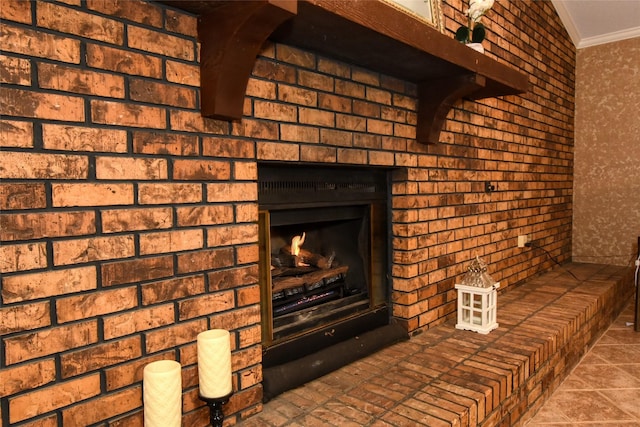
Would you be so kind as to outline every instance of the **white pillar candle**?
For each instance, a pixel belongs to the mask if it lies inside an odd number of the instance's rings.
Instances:
[[[144,422],[144,427],[180,427],[182,414],[182,392],[181,365],[177,361],[169,360],[161,360],[150,363],[143,368],[143,388]]]
[[[232,392],[232,375],[230,341],[230,335],[227,330],[217,329],[213,329],[198,334],[197,339],[197,351],[200,395],[206,398],[219,398],[227,395]]]

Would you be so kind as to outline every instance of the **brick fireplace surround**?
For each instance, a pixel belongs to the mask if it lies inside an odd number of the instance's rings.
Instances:
[[[2,289],[0,315],[0,418],[5,426],[142,425],[142,367],[156,359],[177,359],[183,367],[183,423],[190,426],[205,425],[208,411],[198,397],[195,336],[210,327],[231,330],[235,394],[226,409],[229,423],[261,411],[261,348],[258,276],[257,163],[271,161],[351,165],[392,168],[392,264],[389,272],[393,316],[411,335],[442,324],[455,313],[455,284],[474,255],[482,256],[504,291],[554,266],[544,251],[517,249],[517,235],[529,234],[561,264],[571,258],[575,50],[550,2],[497,2],[485,22],[488,28],[487,55],[528,75],[532,90],[522,95],[456,103],[446,122],[438,145],[423,145],[415,142],[416,85],[282,44],[265,43],[247,87],[243,120],[230,122],[202,118],[199,109],[199,72],[196,16],[144,1],[77,0],[28,2],[3,0],[0,63],[1,100],[0,221]],[[462,1],[443,3],[447,35],[464,21]],[[484,193],[484,181],[492,182],[498,191]]]

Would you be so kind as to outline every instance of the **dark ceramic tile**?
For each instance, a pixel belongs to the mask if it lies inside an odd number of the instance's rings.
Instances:
[[[591,351],[592,354],[602,358],[609,363],[617,364],[634,363],[640,360],[640,345],[636,344],[622,345],[603,345],[597,344]]]
[[[629,364],[621,364],[616,366],[618,367],[626,372],[635,378],[636,378],[640,380],[640,361],[637,362],[639,363]],[[640,407],[640,402],[638,404]]]
[[[534,425],[538,423],[547,423],[568,422],[572,421],[561,413],[561,409],[558,403],[553,401],[548,401],[537,413],[529,422],[526,426]]]
[[[622,410],[596,391],[582,391],[578,390],[568,391],[559,390],[552,396],[551,401],[561,409],[562,414],[574,422],[598,421],[602,422],[607,421],[635,421],[632,416]]]
[[[574,369],[571,376],[580,380],[584,383],[583,389],[607,389],[640,388],[640,380],[627,372],[616,365],[583,365],[581,364]]]
[[[628,327],[624,328],[616,329],[611,329],[604,334],[599,343],[604,343],[605,338],[607,339],[607,343],[616,344],[640,344],[640,332],[635,332],[632,327]]]
[[[545,422],[543,423],[532,422],[526,424],[526,427],[570,427],[574,426],[573,422],[560,423],[556,422],[550,423]]]
[[[580,362],[581,365],[588,364],[603,364],[607,363],[607,361],[601,357],[598,356],[594,354],[590,351],[591,352],[587,353]]]
[[[560,384],[560,389],[565,390],[577,390],[575,389],[582,390],[590,388],[579,376],[572,373]]]
[[[636,389],[614,390],[605,390],[601,391],[602,394],[613,402],[614,402],[617,407],[626,412],[640,422],[640,388],[634,388]]]

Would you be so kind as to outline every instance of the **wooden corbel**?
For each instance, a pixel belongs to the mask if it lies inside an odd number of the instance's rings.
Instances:
[[[297,0],[262,0],[258,1],[244,1],[222,2],[214,10],[199,17],[198,26],[198,34],[201,45],[201,114],[206,117],[227,120],[233,120],[242,118],[244,99],[249,78],[260,50],[266,40],[279,25],[297,14]]]
[[[438,144],[440,133],[449,111],[456,102],[465,97],[469,97],[475,92],[483,88],[486,84],[486,78],[478,74],[468,74],[466,75],[456,76],[426,81],[418,84],[418,112],[416,132],[416,138],[418,142],[429,144]]]

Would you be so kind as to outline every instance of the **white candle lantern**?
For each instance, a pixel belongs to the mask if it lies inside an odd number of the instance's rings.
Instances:
[[[469,330],[484,334],[488,333],[499,326],[497,322],[497,290],[500,286],[499,282],[495,282],[487,272],[487,267],[478,257],[472,262],[467,273],[460,284],[455,285],[458,294],[457,309],[457,321],[456,328],[465,330]]]
[[[217,329],[212,329],[198,334],[197,339],[197,352],[200,395],[205,398],[216,399],[230,395],[232,392],[232,373],[230,343],[230,334],[227,330]]]
[[[143,368],[143,381],[144,427],[180,427],[182,414],[182,392],[181,365],[177,361],[169,360],[162,360],[149,363]]]

